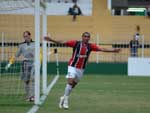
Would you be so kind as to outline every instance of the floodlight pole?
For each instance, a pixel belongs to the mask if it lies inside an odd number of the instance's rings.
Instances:
[[[35,13],[34,11],[35,15],[34,13],[35,17],[34,17],[35,19],[35,104],[40,104],[40,0],[35,0]]]

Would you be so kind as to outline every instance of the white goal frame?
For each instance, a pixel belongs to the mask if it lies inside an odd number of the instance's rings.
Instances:
[[[1,10],[1,14],[10,14],[12,10],[13,14],[15,10],[19,10],[25,8],[29,8],[27,7],[34,9],[33,13],[32,13],[34,16],[34,24],[35,44],[35,99],[34,103],[37,105],[41,104],[40,95],[40,42],[41,36],[40,32],[42,31],[42,37],[47,35],[47,20],[46,7],[46,3],[44,3],[44,0],[34,0],[34,2],[31,1],[33,0],[20,0],[16,1],[10,0],[2,0],[1,3],[2,3],[0,6]],[[42,45],[43,55],[42,78],[42,94],[45,95],[46,95],[48,87],[47,84],[47,57],[44,56],[47,56],[47,43],[42,38]],[[42,28],[41,30],[40,23],[41,25],[40,17],[42,14]],[[9,4],[8,7],[3,6],[2,4],[3,4],[7,5],[7,3]],[[10,3],[15,3],[14,6]],[[0,56],[3,57],[3,56],[4,55]],[[16,5],[16,9],[15,7]]]

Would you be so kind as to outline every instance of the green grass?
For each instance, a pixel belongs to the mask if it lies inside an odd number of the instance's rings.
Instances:
[[[30,109],[31,109],[34,104],[33,102],[27,102],[25,98],[24,84],[23,81],[20,80],[20,78],[19,74],[1,74],[0,77],[0,113],[25,113]],[[49,76],[48,79],[48,84],[53,80],[51,79],[55,77],[54,76]]]
[[[27,113],[24,111],[27,111],[32,107],[33,103],[27,102],[25,100],[25,95],[23,83],[20,79],[20,76],[13,74],[1,74],[0,79],[0,113]]]
[[[123,76],[115,75],[117,76],[95,75],[85,75],[82,79],[81,81],[73,91],[71,94],[70,99],[70,106],[69,110],[59,109],[58,107],[59,97],[63,95],[66,81],[64,76],[60,76],[60,78],[56,84],[51,91],[43,105],[40,106],[40,108],[37,113],[150,113],[150,77],[133,77]],[[33,104],[31,103],[25,102],[24,99],[22,96],[18,95],[19,98],[13,98],[2,95],[0,95],[0,113],[25,113],[31,108]],[[11,98],[11,101],[9,102],[9,98]]]
[[[85,76],[74,90],[71,95],[70,98],[70,106],[69,110],[59,109],[58,107],[59,97],[63,94],[65,86],[65,80],[62,76],[54,87],[52,91],[49,95],[45,103],[40,108],[38,112],[39,113],[91,113],[150,113],[150,78],[148,77],[137,77],[117,76],[104,76],[88,75],[90,76]]]

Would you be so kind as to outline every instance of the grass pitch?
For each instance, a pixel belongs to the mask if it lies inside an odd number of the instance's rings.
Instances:
[[[43,106],[41,106],[38,112],[39,113],[150,113],[150,77],[138,77],[118,76],[107,76],[91,75],[87,75],[89,76],[84,76],[81,81],[73,91],[70,97],[70,107],[68,110],[60,109],[58,107],[59,98],[64,92],[65,85],[65,81],[64,77],[61,76],[59,80],[52,90]]]
[[[66,82],[64,75],[59,77],[59,79],[56,84],[51,91],[43,105],[40,106],[40,108],[37,113],[150,113],[150,77],[129,77],[125,75],[124,76],[120,75],[113,76],[109,75],[84,75],[84,76],[81,81],[73,91],[71,94],[69,103],[70,107],[68,110],[60,109],[58,108],[59,98],[59,97],[63,95]],[[23,98],[15,98],[11,101],[8,103],[4,102],[4,100],[9,100],[7,96],[4,96],[0,95],[0,113],[25,113],[31,108],[33,104],[26,102],[25,102]]]

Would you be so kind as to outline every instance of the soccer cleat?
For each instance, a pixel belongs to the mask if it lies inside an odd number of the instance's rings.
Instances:
[[[60,96],[59,108],[63,108],[64,100],[64,96],[62,96],[61,98]]]
[[[25,101],[30,102],[34,102],[34,96],[31,96],[25,99],[27,100]]]
[[[28,99],[30,99],[30,102],[34,102],[35,98],[34,100],[34,96],[32,96]]]
[[[66,97],[64,98],[63,107],[64,109],[68,109],[69,108],[68,103],[68,97]]]

